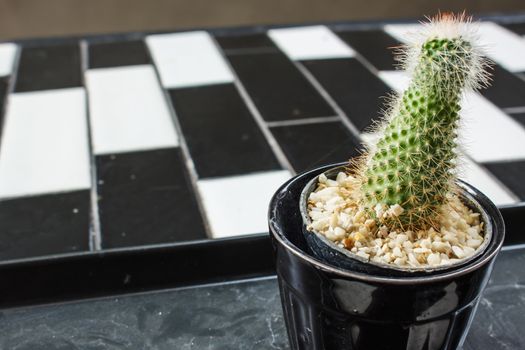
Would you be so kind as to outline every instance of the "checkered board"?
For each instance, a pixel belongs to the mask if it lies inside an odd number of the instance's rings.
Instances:
[[[2,261],[51,255],[263,233],[267,231],[266,215],[268,200],[277,187],[294,174],[324,164],[343,161],[357,154],[361,143],[374,137],[366,131],[381,109],[383,96],[406,85],[405,73],[395,70],[390,48],[398,45],[418,24],[339,24],[278,28],[195,31],[148,35],[136,34],[69,39],[39,40],[0,44],[0,100],[2,123],[0,150],[0,257]],[[464,98],[463,150],[465,158],[461,176],[487,194],[499,206],[517,206],[525,200],[525,37],[525,23],[498,23],[487,21],[480,23],[480,36],[495,64],[492,87],[479,94],[471,93]]]

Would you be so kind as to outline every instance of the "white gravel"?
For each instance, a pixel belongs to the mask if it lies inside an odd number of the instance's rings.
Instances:
[[[308,199],[308,212],[312,221],[308,230],[320,233],[338,245],[363,258],[373,261],[405,267],[433,267],[451,264],[474,255],[483,242],[483,224],[478,213],[474,212],[462,203],[456,195],[449,195],[447,203],[441,208],[438,222],[439,230],[431,228],[427,230],[399,232],[384,226],[378,227],[376,220],[368,217],[364,208],[359,205],[358,190],[358,180],[340,171],[335,180],[330,180],[323,174],[318,177],[318,186]],[[378,205],[374,209],[378,217],[400,216],[404,209],[397,204],[389,207]]]

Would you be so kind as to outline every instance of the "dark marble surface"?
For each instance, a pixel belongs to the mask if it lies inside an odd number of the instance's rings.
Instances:
[[[289,349],[280,303],[276,279],[270,278],[134,295],[54,305],[5,310],[0,312],[0,348],[16,350],[43,349],[55,350],[86,349]],[[525,248],[502,252],[498,259],[490,282],[483,297],[463,350],[525,349],[525,334],[521,332],[525,315],[525,255]]]
[[[512,350],[525,349],[525,335],[524,331],[525,315],[525,268],[525,248],[510,251],[502,252],[498,259],[490,281],[482,297],[475,319],[464,346],[464,350],[480,350],[484,349],[497,350]]]
[[[0,348],[15,350],[44,349],[49,350],[90,349],[181,349],[285,349],[287,343],[276,280],[272,279],[163,292],[60,305],[11,310],[0,312]]]

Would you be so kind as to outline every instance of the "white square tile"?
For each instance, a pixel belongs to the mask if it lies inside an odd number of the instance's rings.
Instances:
[[[12,43],[0,43],[0,77],[6,76],[12,74],[13,65],[16,54],[17,49],[17,45]]]
[[[176,88],[233,82],[234,78],[233,74],[218,50],[210,35],[204,31],[197,31],[183,33],[154,35],[146,37],[146,41],[160,75],[162,84],[166,88]]]
[[[10,94],[0,151],[0,198],[15,197],[91,188],[88,142],[85,92],[83,88],[64,89],[14,94]]]
[[[525,71],[525,41],[519,35],[496,24],[491,22],[481,22],[472,24],[477,28],[479,39],[479,43],[483,48],[487,56],[511,72],[520,72]],[[387,25],[383,28],[387,33],[394,37],[401,42],[406,42],[415,33],[421,29],[421,24],[402,24],[398,25]]]
[[[469,92],[464,97],[461,104],[462,108],[461,115],[460,140],[467,153],[478,163],[503,160],[512,160],[525,159],[525,129],[517,122],[502,111],[481,95],[475,92]],[[408,85],[409,79],[406,73],[401,71],[383,71],[379,73],[380,78],[395,90],[399,92],[403,91]]]
[[[519,201],[512,196],[484,169],[466,157],[462,157],[461,160],[458,171],[459,178],[472,185],[478,189],[493,201],[497,205],[505,205],[517,203]]]
[[[480,24],[479,32],[481,41],[485,48],[489,57],[511,72],[520,72],[525,71],[525,41],[517,34],[494,23],[488,22],[484,22]]]
[[[178,146],[178,139],[167,103],[157,79],[154,69],[151,65],[141,65],[113,68],[94,69],[86,71],[86,82],[88,90],[92,138],[94,152],[96,155],[171,147]]]
[[[525,159],[525,129],[516,121],[498,108],[485,98],[477,93],[471,92],[466,95],[462,102],[462,124],[460,133],[462,142],[468,154],[478,163],[503,160],[514,160]]]
[[[383,26],[383,30],[388,34],[397,40],[401,43],[405,43],[411,39],[414,36],[421,30],[422,26],[423,25],[415,23],[413,24],[391,24]]]
[[[382,79],[391,89],[400,93],[405,90],[408,86],[409,82],[409,78],[408,74],[404,71],[380,71],[378,74],[380,79]]]
[[[335,58],[342,58],[353,57],[355,53],[349,46],[344,43],[341,39],[325,26],[319,25],[318,26],[298,27],[294,28],[274,29],[268,31],[268,35],[277,45],[290,59],[295,60],[326,59]]]
[[[247,175],[212,179],[198,180],[198,186],[199,192],[203,201],[206,214],[214,238],[266,232],[268,231],[267,216],[268,204],[276,189],[291,177],[289,171],[273,171]]]

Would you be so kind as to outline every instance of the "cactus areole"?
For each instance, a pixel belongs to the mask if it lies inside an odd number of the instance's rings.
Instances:
[[[382,133],[376,144],[372,146],[357,164],[356,172],[361,182],[361,199],[363,205],[373,217],[376,206],[390,206],[398,204],[404,209],[402,214],[384,223],[390,227],[406,230],[416,230],[435,226],[438,209],[447,199],[447,195],[455,191],[457,151],[457,132],[461,107],[460,102],[464,92],[487,85],[488,77],[486,70],[487,64],[478,47],[470,18],[461,15],[441,14],[424,25],[421,38],[402,50],[402,63],[411,76],[410,84],[403,93],[393,98],[385,117],[385,122],[380,127]]]

